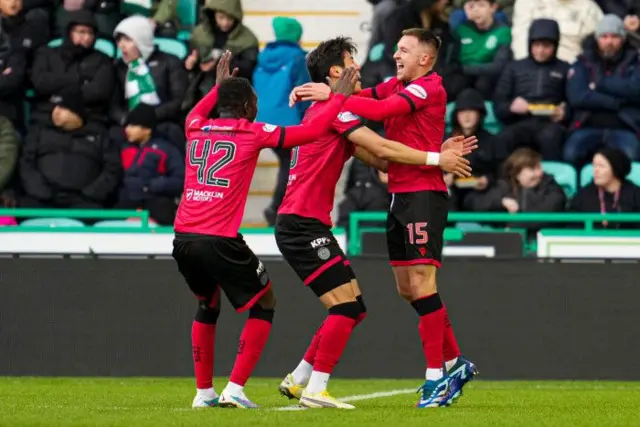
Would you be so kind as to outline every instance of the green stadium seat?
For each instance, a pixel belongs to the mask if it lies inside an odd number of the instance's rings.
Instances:
[[[48,227],[52,228],[59,227],[85,227],[85,224],[78,220],[70,218],[34,218],[23,221],[20,225],[22,227]]]
[[[457,223],[456,224],[456,228],[464,232],[468,232],[481,231],[489,229],[492,229],[492,227],[478,223],[472,222],[459,222]]]
[[[95,43],[94,47],[97,50],[112,58],[114,57],[115,53],[115,46],[110,40],[98,38]],[[48,44],[49,47],[59,47],[62,43],[62,38],[58,38],[50,41]]]
[[[175,39],[169,38],[161,38],[159,37],[154,40],[159,50],[163,52],[168,54],[172,54],[183,60],[186,58],[188,52],[185,43],[181,41]]]
[[[177,35],[177,39],[184,42],[187,45],[191,38],[191,31],[189,30],[180,30]]]
[[[576,170],[572,165],[562,162],[546,161],[542,161],[542,167],[545,172],[553,176],[557,182],[563,189],[567,197],[572,197],[576,192],[578,183]]]
[[[197,21],[198,9],[198,2],[194,0],[178,0],[177,8],[177,12],[180,23],[182,26],[190,28],[195,26]]]
[[[493,103],[489,101],[485,101],[485,107],[487,111],[484,121],[483,125],[487,131],[493,134],[498,134],[502,129],[502,124],[498,120],[495,114]],[[446,121],[446,132],[449,133],[451,132],[452,115],[455,107],[455,102],[450,102],[452,103],[447,104]]]
[[[580,175],[580,185],[583,187],[589,184],[593,179],[593,168],[592,164],[588,164],[582,168]],[[640,187],[640,162],[633,162],[632,165],[631,171],[627,178],[629,180]]]
[[[97,222],[92,226],[99,228],[141,228],[141,222],[138,220],[106,220]],[[158,226],[154,223],[149,222],[149,227],[156,227]]]

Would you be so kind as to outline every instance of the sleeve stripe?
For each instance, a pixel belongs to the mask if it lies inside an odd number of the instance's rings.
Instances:
[[[406,94],[404,93],[398,93],[398,95],[404,99],[410,104],[411,110],[412,113],[416,111],[416,106],[412,99]]]
[[[348,129],[341,134],[342,137],[346,139],[352,133],[358,129],[359,129],[365,126],[362,122],[355,124],[354,126]]]
[[[281,127],[280,130],[281,130],[278,142],[277,148],[279,149],[283,148],[285,141],[285,127]]]
[[[376,87],[374,87],[376,86],[372,87],[372,98],[378,100],[380,99],[377,93]]]

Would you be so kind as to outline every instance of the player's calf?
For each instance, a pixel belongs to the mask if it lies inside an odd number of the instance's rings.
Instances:
[[[214,349],[215,337],[217,321],[220,313],[217,301],[212,304],[207,301],[201,301],[195,316],[192,326],[192,352],[196,382],[197,391],[192,404],[192,408],[201,408],[214,407],[218,405],[218,396],[213,387]]]

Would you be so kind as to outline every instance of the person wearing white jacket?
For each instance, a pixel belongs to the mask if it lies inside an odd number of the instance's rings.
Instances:
[[[557,57],[572,64],[582,51],[581,43],[585,37],[595,32],[596,26],[603,16],[603,12],[594,0],[516,0],[513,16],[512,37],[512,49],[515,60],[525,58],[529,55],[528,32],[530,24],[535,20],[541,18],[547,18],[556,20],[560,27],[561,37]]]

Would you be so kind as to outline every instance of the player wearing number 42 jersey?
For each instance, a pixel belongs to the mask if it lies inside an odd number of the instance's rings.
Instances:
[[[197,391],[192,407],[214,406],[242,408],[257,408],[244,394],[244,386],[260,356],[269,335],[274,314],[275,299],[268,274],[263,264],[249,248],[238,233],[252,177],[261,148],[288,148],[312,142],[328,129],[346,99],[353,92],[356,76],[355,70],[346,70],[334,86],[336,93],[312,121],[303,125],[285,128],[253,122],[257,113],[257,98],[248,80],[229,76],[228,66],[231,54],[225,53],[218,63],[216,86],[195,106],[186,119],[187,163],[183,197],[179,206],[174,226],[175,232],[173,256],[189,287],[200,301],[192,327],[192,345]],[[220,310],[220,289],[224,292],[234,308],[239,312],[249,311],[249,315],[241,335],[236,360],[227,385],[219,397],[213,389],[214,344],[216,325]],[[216,120],[207,118],[215,105],[220,115]]]
[[[385,139],[363,126],[359,117],[344,109],[337,116],[330,129],[315,142],[293,150],[287,189],[276,220],[276,241],[282,254],[301,279],[319,298],[328,311],[328,316],[318,330],[298,367],[284,379],[279,388],[284,396],[298,399],[302,407],[353,409],[352,405],[336,400],[327,391],[329,376],[340,358],[354,328],[364,319],[366,311],[361,292],[348,260],[330,230],[332,224],[330,216],[334,203],[335,189],[345,163],[352,155],[373,167],[386,171],[388,161],[420,166],[427,163],[428,153]],[[315,82],[335,81],[345,67],[360,68],[353,58],[356,49],[350,39],[339,37],[322,43],[307,57],[309,75]],[[466,160],[450,150],[442,155],[455,163],[463,177],[468,174]],[[325,102],[316,102],[307,110],[303,123],[310,122],[323,111]]]
[[[473,364],[460,356],[460,352],[446,311],[436,287],[436,268],[440,267],[442,253],[444,229],[447,221],[448,201],[447,189],[441,171],[436,168],[410,166],[391,162],[388,168],[389,182],[388,187],[392,197],[387,219],[387,241],[390,261],[401,297],[411,304],[420,318],[419,331],[427,366],[425,382],[421,388],[422,395],[416,406],[421,408],[447,406],[455,401],[462,393],[462,387],[478,372]],[[394,56],[397,66],[397,76],[348,100],[344,108],[365,118],[384,122],[386,136],[414,148],[431,152],[438,152],[444,134],[446,105],[446,95],[439,76],[432,71],[441,41],[429,30],[411,29],[404,31]],[[310,96],[314,88],[293,91],[302,100],[326,99],[326,94],[319,97]],[[442,156],[434,153],[428,164],[439,164]]]

